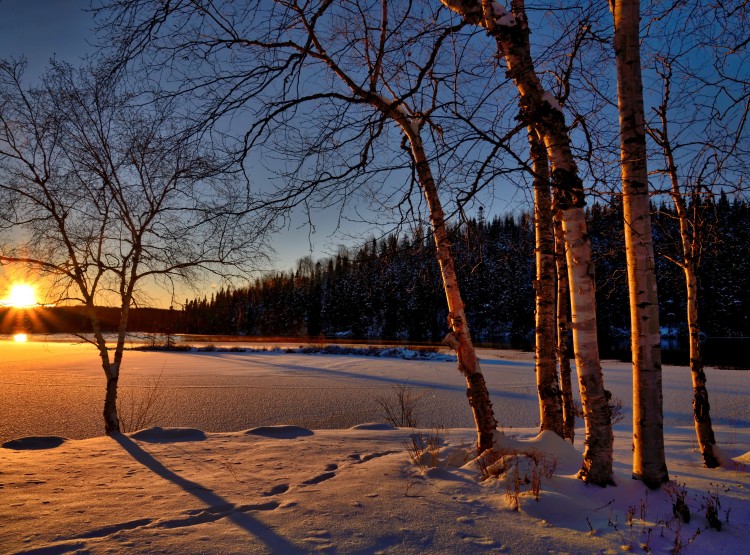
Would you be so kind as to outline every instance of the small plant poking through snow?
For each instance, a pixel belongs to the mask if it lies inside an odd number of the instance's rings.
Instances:
[[[543,452],[533,449],[523,451],[507,448],[500,449],[494,448],[486,451],[477,458],[481,479],[486,480],[493,478],[504,479],[506,486],[506,498],[512,510],[520,511],[520,497],[523,489],[526,485],[530,493],[536,501],[540,500],[542,480],[552,478],[557,466],[557,459]]]
[[[720,517],[721,503],[718,484],[709,483],[707,494],[702,497],[701,505],[701,509],[705,511],[705,515],[710,527],[720,532],[722,528],[722,521]],[[731,509],[727,509],[725,512],[725,522],[729,523],[729,514]]]
[[[121,430],[124,434],[153,426],[162,415],[164,407],[164,394],[163,369],[157,377],[151,379],[147,385],[135,388],[122,388],[118,400],[118,412]],[[143,393],[137,396],[136,389],[140,389]]]
[[[404,445],[413,463],[422,470],[429,468],[437,468],[439,461],[439,452],[440,448],[443,443],[443,432],[439,429],[435,429],[430,432],[417,432],[410,434],[409,439],[404,440]]]
[[[620,537],[623,551],[632,551],[638,546],[644,553],[651,553],[652,532],[657,529],[660,538],[673,537],[669,551],[672,555],[681,553],[700,536],[703,530],[700,526],[695,526],[695,519],[692,518],[694,529],[687,528],[691,521],[691,512],[687,501],[688,491],[685,483],[671,481],[663,485],[662,490],[671,504],[672,515],[667,517],[648,517],[648,492],[645,499],[641,499],[640,504],[629,506],[625,516],[625,522],[629,530],[627,535],[621,527],[617,513],[610,509],[608,524]],[[700,510],[704,511],[708,524],[705,530],[712,528],[720,532],[724,523],[728,523],[730,510],[724,511],[724,519],[721,518],[721,501],[720,494],[721,486],[710,483],[706,494],[700,498]]]
[[[691,515],[690,510],[685,500],[686,499],[687,491],[684,483],[682,484],[675,481],[670,481],[663,486],[663,489],[672,502],[672,509],[674,517],[679,519],[684,523],[689,523],[691,519]]]
[[[402,384],[396,384],[391,387],[392,392],[392,396],[388,397],[384,396],[378,396],[375,400],[376,404],[381,408],[383,417],[387,422],[397,427],[406,427],[413,428],[417,426],[417,419],[415,413],[417,407],[423,395],[414,392],[412,387]]]

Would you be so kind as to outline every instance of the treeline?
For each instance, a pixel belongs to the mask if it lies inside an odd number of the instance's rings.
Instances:
[[[341,249],[338,255],[314,262],[309,257],[299,261],[296,270],[270,274],[236,290],[221,290],[209,297],[185,302],[184,326],[187,333],[286,336],[340,336],[417,341],[440,341],[446,332],[447,311],[431,236],[421,229],[410,236],[389,236],[381,241],[372,240],[354,249]],[[480,216],[450,230],[461,285],[475,340],[491,342],[503,339],[530,340],[534,324],[534,234],[530,215],[497,217],[487,222]],[[750,208],[745,200],[730,201],[723,193],[717,200],[699,207],[706,239],[702,253],[700,293],[704,318],[702,329],[709,337],[750,336]],[[596,267],[598,319],[601,344],[605,345],[629,334],[629,309],[621,205],[592,204],[587,213]],[[674,210],[666,204],[654,210],[653,222],[662,326],[686,336],[685,288],[682,270],[668,258],[679,259],[679,231]]]
[[[13,334],[21,332],[38,334],[51,333],[91,333],[92,326],[83,306],[60,306],[58,307],[37,307],[33,309],[17,309],[6,307],[0,307],[0,334]],[[150,308],[132,308],[129,313],[128,330],[132,332],[157,333],[174,332],[185,329],[184,311]],[[120,312],[119,308],[107,307],[97,307],[96,312],[104,333],[116,332],[118,328]]]

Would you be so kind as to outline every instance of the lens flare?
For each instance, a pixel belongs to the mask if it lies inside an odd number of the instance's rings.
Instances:
[[[16,284],[11,287],[7,298],[2,301],[2,304],[17,308],[30,308],[38,305],[35,288],[33,286],[26,284]]]

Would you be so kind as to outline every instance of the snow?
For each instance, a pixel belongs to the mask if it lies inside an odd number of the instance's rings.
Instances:
[[[76,412],[76,405],[100,402],[104,387],[93,349],[79,345],[0,342],[0,439],[6,442],[0,450],[0,550],[4,553],[461,553],[619,553],[623,551],[669,553],[679,544],[683,553],[742,553],[750,540],[750,423],[747,373],[707,369],[716,432],[728,465],[716,470],[703,469],[691,425],[689,372],[686,368],[664,367],[666,452],[673,486],[652,492],[630,477],[631,439],[627,418],[615,427],[615,466],[617,487],[588,486],[574,477],[581,464],[582,428],[572,446],[548,432],[537,433],[532,358],[526,353],[481,351],[480,356],[502,428],[495,437],[506,473],[481,479],[488,465],[473,458],[474,431],[465,423],[468,411],[461,377],[452,362],[350,356],[273,353],[125,353],[122,375],[140,383],[160,374],[174,403],[153,428],[111,437],[94,437],[76,419],[85,415],[101,427],[98,403],[89,411]],[[388,393],[393,383],[409,383],[423,395],[420,422],[445,416],[444,428],[406,429],[384,424],[364,400]],[[629,406],[629,364],[604,362],[605,384]],[[672,516],[673,492],[683,490],[693,518],[686,524]],[[420,455],[415,464],[408,448],[415,433],[432,445],[430,456]],[[721,532],[708,527],[705,506],[718,497]],[[342,425],[339,429],[314,429],[324,412],[335,410]],[[256,423],[237,430],[229,414],[249,412]],[[253,382],[255,396],[234,397],[233,389],[246,389]],[[530,484],[535,474],[542,476],[538,502]],[[290,395],[297,383],[305,395]],[[522,425],[507,426],[512,414]],[[512,509],[518,485],[518,511]],[[8,429],[21,433],[12,442]],[[136,390],[125,380],[122,391]],[[524,452],[544,462],[539,467]]]
[[[492,5],[493,15],[497,18],[499,18],[505,15],[506,15],[507,11],[504,6],[503,6],[497,2],[498,1],[493,0]]]
[[[557,100],[552,94],[548,92],[544,92],[542,96],[542,101],[548,104],[555,110],[562,113],[562,108]]]
[[[513,27],[517,25],[517,21],[515,17],[512,13],[507,12],[505,8],[501,5],[495,1],[493,1],[492,6],[493,11],[493,15],[495,19],[496,24],[502,27]]]

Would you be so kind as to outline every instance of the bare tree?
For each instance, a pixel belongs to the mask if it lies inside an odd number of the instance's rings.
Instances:
[[[498,54],[505,60],[508,72],[517,87],[525,123],[534,127],[546,146],[550,164],[552,185],[560,191],[558,204],[564,232],[570,285],[573,335],[574,346],[586,426],[584,462],[578,477],[603,486],[613,483],[613,432],[608,406],[609,394],[604,387],[597,342],[594,277],[590,245],[586,231],[583,184],[571,151],[571,141],[563,112],[558,102],[542,85],[536,72],[529,39],[530,31],[523,0],[513,0],[510,13],[497,3],[486,0],[442,0],[443,4],[461,16],[465,22],[484,28],[496,42]]]
[[[644,108],[640,53],[640,0],[611,0],[614,18],[614,45],[617,70],[622,179],[622,191],[631,321],[631,341],[633,384],[633,477],[641,480],[653,489],[669,480],[664,449],[659,312],[651,225]]]
[[[371,2],[326,0],[309,3],[281,0],[271,3],[252,3],[240,9],[229,5],[199,2],[169,6],[158,2],[111,3],[107,28],[117,37],[120,57],[131,61],[146,48],[142,41],[149,42],[148,54],[143,59],[147,69],[160,57],[187,78],[180,81],[182,89],[200,89],[207,107],[201,112],[205,125],[215,127],[221,118],[240,113],[251,115],[239,153],[244,159],[259,147],[267,149],[285,160],[279,188],[267,196],[267,204],[284,210],[299,204],[313,203],[329,205],[344,201],[360,189],[381,188],[372,197],[396,195],[399,210],[415,213],[413,190],[420,191],[427,207],[449,311],[449,332],[444,341],[457,352],[458,368],[467,381],[467,393],[476,424],[480,452],[493,446],[496,423],[490,398],[472,342],[457,279],[439,186],[436,157],[428,151],[442,131],[433,121],[432,113],[439,108],[442,82],[452,72],[439,69],[443,45],[457,29],[430,14],[422,5],[393,5],[386,0]],[[379,175],[405,173],[409,176],[404,190],[386,192]],[[183,63],[189,53],[197,54],[193,73],[187,72]],[[159,32],[173,23],[181,30],[177,33]],[[400,134],[394,145],[393,128]]]
[[[750,15],[748,3],[742,0],[723,2],[707,12],[701,2],[686,2],[672,6],[657,6],[650,12],[645,45],[649,47],[648,68],[656,104],[652,109],[647,131],[657,148],[655,158],[661,158],[663,164],[652,170],[652,177],[672,199],[680,229],[675,251],[663,255],[682,269],[686,287],[686,307],[695,430],[704,464],[711,469],[721,464],[714,450],[716,443],[711,421],[709,400],[701,346],[700,273],[702,255],[711,240],[710,212],[714,197],[720,190],[736,194],[746,188],[747,163],[750,153],[747,124],[750,113],[750,78],[747,71],[749,58],[747,22]]]
[[[530,152],[534,173],[534,215],[536,270],[535,293],[535,361],[538,393],[540,408],[540,430],[550,430],[564,438],[562,397],[557,372],[556,348],[557,344],[555,300],[555,247],[552,208],[552,199],[549,183],[549,165],[546,151],[534,128],[530,126],[529,133]]]
[[[56,285],[61,301],[83,303],[90,321],[94,338],[88,340],[97,346],[107,382],[103,414],[106,434],[120,432],[116,401],[130,308],[148,295],[147,287],[159,285],[172,291],[176,281],[190,281],[208,273],[224,277],[246,274],[263,255],[265,224],[254,219],[244,184],[226,173],[227,166],[174,116],[178,106],[172,102],[143,103],[119,82],[104,78],[101,70],[76,70],[64,64],[54,64],[38,87],[27,87],[23,81],[24,62],[4,61],[0,63],[0,203],[9,208],[0,212],[0,264],[24,265]],[[121,311],[114,346],[108,343],[97,316],[96,305],[115,302]]]

